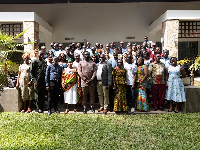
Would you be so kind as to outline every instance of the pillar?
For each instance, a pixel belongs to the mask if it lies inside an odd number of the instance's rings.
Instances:
[[[31,21],[24,21],[23,24],[23,30],[24,30],[28,29],[27,30],[24,34],[24,43],[31,42],[35,42],[34,44],[30,44],[24,45],[24,51],[27,52],[31,52],[29,53],[33,52],[34,49],[39,48],[38,39],[39,41],[39,24],[37,22]]]
[[[166,20],[166,21],[162,23],[162,30],[163,36],[163,40],[162,44],[163,50],[166,49],[170,50],[169,51],[169,57],[177,57],[178,59],[178,40],[179,24],[179,20]]]

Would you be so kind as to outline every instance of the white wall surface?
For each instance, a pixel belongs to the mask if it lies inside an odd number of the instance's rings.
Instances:
[[[46,43],[47,49],[50,49],[49,45],[51,41],[62,43],[77,42],[81,42],[85,39],[93,45],[97,42],[101,43],[106,44],[111,41],[117,42],[122,40],[127,42],[130,41],[132,42],[137,41],[144,41],[144,36],[149,36],[149,40],[155,42],[159,42],[162,36],[162,32],[160,31],[154,34],[149,34],[148,28],[150,24],[160,17],[167,10],[189,10],[200,9],[200,2],[187,2],[183,3],[173,2],[174,3],[166,2],[167,3],[161,2],[149,2],[145,3],[110,3],[106,4],[100,3],[101,4],[93,3],[82,3],[84,4],[77,3],[55,4],[0,4],[0,12],[35,12],[46,22],[53,27],[53,33],[52,38],[48,35],[41,35],[40,37],[41,43]],[[133,36],[136,38],[133,40],[126,40],[126,36]],[[73,37],[75,39],[72,41],[66,41],[65,38],[69,38]]]

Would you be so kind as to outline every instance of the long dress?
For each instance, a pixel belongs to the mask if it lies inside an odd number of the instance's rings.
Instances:
[[[112,110],[117,111],[128,111],[127,105],[126,94],[126,69],[122,68],[124,69],[121,70],[116,67],[114,67],[112,73],[114,77],[115,75],[115,81],[117,88],[116,92],[115,90],[114,101],[114,109]]]
[[[144,71],[144,65],[142,66],[138,66],[137,69],[136,81],[136,85],[135,89],[136,88],[137,106],[136,108],[141,111],[148,111],[148,107],[147,98],[146,91],[147,81],[145,81],[143,82],[141,87],[139,87],[139,83],[144,77],[145,76]]]
[[[24,64],[23,64],[19,66],[19,70],[21,73],[19,79],[19,89],[22,102],[23,101],[29,100],[33,100],[34,98],[34,93],[33,86],[32,84],[29,88],[28,85],[29,81],[31,81],[30,65]]]
[[[64,89],[64,102],[70,104],[76,104],[78,99],[77,86],[77,73],[74,72],[77,72],[77,69],[74,69],[64,68],[62,76],[62,80],[63,79],[65,84],[69,84],[70,86]]]
[[[168,68],[169,77],[167,83],[168,85],[167,100],[173,100],[175,102],[185,102],[186,100],[185,96],[184,87],[182,80],[180,77],[180,65],[178,65],[175,67],[174,67],[170,65]]]

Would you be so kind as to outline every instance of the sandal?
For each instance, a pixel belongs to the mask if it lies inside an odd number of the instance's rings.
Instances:
[[[176,110],[173,111],[176,113],[178,113],[178,111]]]
[[[74,112],[77,112],[77,109],[74,109]]]
[[[20,113],[25,113],[25,109],[24,109],[20,111],[22,112]]]
[[[69,111],[69,109],[66,109],[64,113],[67,114]]]
[[[29,108],[28,107],[27,113],[30,113],[32,110]]]

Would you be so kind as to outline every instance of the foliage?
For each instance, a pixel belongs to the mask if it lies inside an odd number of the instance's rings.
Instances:
[[[186,63],[186,64],[190,62],[190,60],[189,59],[186,59],[178,61],[178,64],[182,65]]]
[[[51,150],[58,149],[132,149],[195,149],[193,150],[200,149],[200,140],[199,136],[200,126],[200,113],[181,113],[177,114],[173,113],[169,114],[129,115],[99,115],[91,114],[93,115],[75,114],[53,114],[49,116],[45,114],[40,114],[34,113],[26,114],[11,112],[0,113],[0,149],[41,149]]]
[[[192,70],[197,71],[199,69],[200,65],[200,55],[196,57],[195,62],[191,65],[189,69]]]

